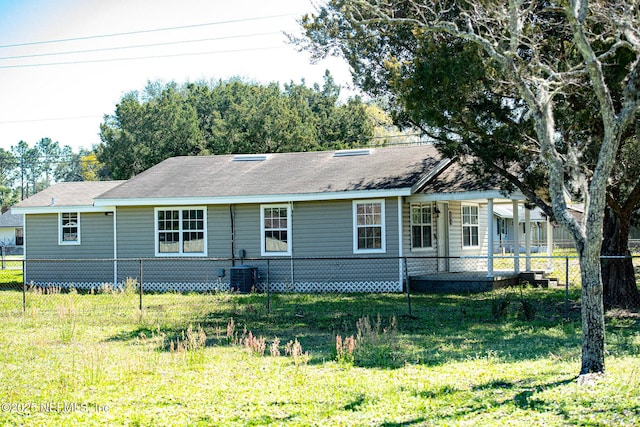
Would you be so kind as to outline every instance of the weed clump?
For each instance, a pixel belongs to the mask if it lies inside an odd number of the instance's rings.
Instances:
[[[170,343],[170,353],[183,356],[188,364],[191,365],[201,364],[204,360],[204,349],[206,345],[206,334],[199,324],[197,330],[192,329],[194,328],[190,324],[185,334],[184,330],[180,337],[176,339],[175,344],[172,340]]]
[[[356,322],[356,328],[357,332],[354,338],[353,335],[343,338],[339,335],[336,336],[336,359],[339,363],[348,364],[357,364],[363,366],[397,366],[401,358],[398,356],[400,352],[397,334],[397,318],[393,315],[385,327],[379,314],[374,321],[368,316],[361,317]]]

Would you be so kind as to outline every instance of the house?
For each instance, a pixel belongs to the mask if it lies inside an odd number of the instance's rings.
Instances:
[[[53,283],[87,287],[106,282],[121,284],[130,276],[144,281],[145,289],[206,290],[227,286],[248,266],[258,288],[267,283],[273,291],[403,291],[405,273],[413,277],[426,274],[474,271],[493,282],[495,275],[493,269],[494,221],[490,220],[495,205],[507,204],[516,208],[525,198],[520,194],[505,195],[492,180],[479,181],[466,174],[459,161],[442,158],[433,145],[423,145],[317,152],[183,157],[171,158],[126,181],[59,183],[14,206],[13,211],[25,215],[26,281],[41,284]],[[83,268],[70,268],[60,260],[84,260]],[[519,262],[513,269],[518,274]]]
[[[0,246],[2,247],[5,254],[21,254],[23,246],[23,214],[12,214],[11,211],[5,211],[0,217]]]

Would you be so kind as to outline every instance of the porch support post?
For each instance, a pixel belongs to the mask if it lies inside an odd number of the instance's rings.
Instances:
[[[489,198],[487,208],[487,228],[488,240],[487,259],[488,263],[487,268],[487,277],[492,278],[494,273],[493,269],[494,245],[494,230],[493,226],[494,222],[493,217],[494,206],[494,202],[493,198]]]
[[[530,214],[530,210],[526,208],[525,204],[524,214],[525,212],[525,244],[526,266],[526,271],[531,271],[531,229]]]
[[[399,243],[398,258],[399,284],[399,291],[402,292],[404,283],[408,283],[408,277],[404,277],[405,274],[408,274],[406,266],[406,258],[403,264],[403,255],[404,257],[403,248],[404,243],[403,240],[403,205],[403,197],[398,196],[397,200],[398,230],[398,239]],[[408,288],[406,292],[409,292]]]
[[[513,200],[512,203],[513,209],[513,218],[514,242],[513,246],[514,262],[514,273],[518,274],[520,272],[519,259],[520,231],[519,233],[519,214],[518,210],[519,202],[518,200]]]
[[[547,270],[552,272],[553,268],[553,244],[554,246],[553,237],[553,227],[551,221],[549,217],[547,217],[546,226],[546,241],[547,249],[548,263]]]
[[[114,269],[113,274],[114,276],[113,281],[114,289],[117,285],[118,269],[118,258],[117,243],[118,239],[117,234],[117,209],[118,208],[114,207],[112,219],[113,221],[113,259],[114,257],[113,266]]]

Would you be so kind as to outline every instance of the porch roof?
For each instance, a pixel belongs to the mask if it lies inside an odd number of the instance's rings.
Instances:
[[[513,205],[495,205],[494,208],[494,214],[499,217],[506,219],[513,219]],[[545,222],[546,218],[541,209],[537,207],[530,210],[530,221],[539,222]],[[519,206],[518,211],[518,217],[520,223],[525,222],[525,215],[524,210],[527,209],[523,206]]]
[[[417,200],[432,201],[467,200],[468,201],[481,202],[491,199],[502,200],[505,202],[512,200],[526,200],[525,196],[519,191],[508,194],[503,190],[505,184],[502,178],[497,175],[490,176],[480,179],[466,170],[464,164],[473,161],[471,158],[462,158],[451,162],[437,174],[430,179],[416,191],[413,198]]]

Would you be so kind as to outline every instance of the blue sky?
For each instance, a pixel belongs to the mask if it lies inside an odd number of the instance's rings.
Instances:
[[[282,31],[299,32],[296,18],[314,10],[310,0],[178,0],[0,0],[0,148],[8,149],[23,140],[32,145],[45,136],[75,149],[90,148],[99,142],[99,126],[104,115],[113,113],[116,104],[124,93],[145,88],[147,81],[183,81],[227,79],[236,75],[257,82],[321,82],[325,70],[329,69],[338,83],[348,86],[351,81],[347,65],[340,59],[330,58],[312,66],[307,53],[300,53],[287,43]]]

